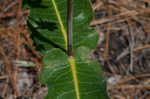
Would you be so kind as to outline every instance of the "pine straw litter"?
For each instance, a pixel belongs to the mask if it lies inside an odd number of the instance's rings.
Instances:
[[[22,8],[22,0],[0,0],[0,99],[42,99],[46,95],[46,91],[45,87],[42,87],[39,81],[39,77],[41,69],[41,55],[34,50],[33,43],[31,39],[27,30],[26,23],[28,14],[28,10],[23,11]],[[24,65],[28,63],[25,62],[32,63],[36,66],[33,67],[24,67]]]
[[[91,55],[90,56],[91,59],[99,61],[101,63],[101,67],[104,75],[107,79],[107,90],[108,94],[111,99],[150,99],[150,0],[91,0],[91,5],[93,9],[94,16],[93,20],[90,24],[90,27],[95,29],[98,31],[99,35],[99,39],[98,44],[96,50],[92,51]]]

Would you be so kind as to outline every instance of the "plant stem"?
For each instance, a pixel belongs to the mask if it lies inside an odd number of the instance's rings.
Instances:
[[[68,2],[67,7],[68,5],[67,12],[67,33],[68,43],[67,46],[68,44],[68,49],[67,50],[68,56],[73,56],[72,43],[72,1],[74,0],[68,0]]]

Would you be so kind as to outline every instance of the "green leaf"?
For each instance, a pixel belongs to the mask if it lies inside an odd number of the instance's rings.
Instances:
[[[56,0],[60,2],[57,4],[55,4],[54,0],[42,0],[42,3],[40,4],[36,4],[36,2],[32,4],[29,5],[27,2],[25,5],[25,7],[31,6],[28,8],[31,8],[30,13],[30,15],[28,21],[29,25],[29,29],[31,30],[34,40],[36,39],[37,42],[37,38],[38,39],[43,42],[46,43],[45,45],[47,45],[48,42],[48,44],[52,46],[49,48],[58,47],[62,49],[66,49],[67,40],[66,29],[66,11],[64,7],[68,5],[65,4],[66,0]],[[39,35],[35,37],[34,35]],[[60,5],[62,4],[63,6]],[[61,6],[62,8],[59,7]],[[61,8],[61,12],[60,10]],[[38,41],[37,43],[39,43]],[[44,40],[45,39],[47,40]]]
[[[73,3],[73,43],[74,57],[68,57],[66,53],[67,45],[66,21],[67,9],[67,0],[43,0],[41,4],[33,5],[25,4],[27,8],[31,8],[29,19],[28,21],[29,25],[29,29],[36,43],[44,46],[42,50],[44,54],[43,63],[43,70],[41,74],[41,80],[42,84],[46,84],[48,88],[48,94],[46,99],[108,99],[106,92],[105,83],[102,76],[99,64],[96,62],[92,62],[88,59],[88,55],[90,52],[90,50],[95,48],[98,37],[98,34],[93,30],[88,29],[88,25],[92,18],[92,10],[90,6],[89,0],[74,0]]]
[[[38,2],[29,3],[28,6],[25,3],[25,7],[31,6],[29,7],[30,9],[31,7],[30,14],[28,21],[29,25],[30,23],[29,28],[33,36],[33,39],[40,50],[42,49],[40,48],[48,49],[55,48],[60,48],[64,50],[66,49],[67,42],[66,39],[66,24],[67,20],[66,19],[67,11],[66,6],[67,8],[66,1],[68,0],[43,0],[41,4],[35,4]],[[74,0],[73,3],[73,45],[74,51],[75,49],[82,45],[87,46],[90,48],[95,48],[98,37],[98,35],[95,30],[88,29],[89,23],[92,19],[92,10],[89,3],[89,0]],[[43,42],[42,47],[40,46],[42,41]],[[55,2],[55,4],[52,3]],[[56,6],[57,10],[55,8]],[[59,15],[59,19],[58,17]]]
[[[78,57],[70,58],[63,52],[59,49],[54,49],[52,50],[47,52],[44,58],[43,65],[44,63],[44,69],[42,73],[41,74],[41,79],[42,83],[47,85],[49,90],[46,99],[107,99],[105,92],[105,87],[103,78],[100,71],[99,64],[96,62],[92,62],[88,60],[81,60],[83,59]],[[79,52],[77,51],[76,53],[80,53],[80,50]]]

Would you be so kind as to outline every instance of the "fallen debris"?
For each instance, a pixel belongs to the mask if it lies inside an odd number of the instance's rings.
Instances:
[[[24,98],[31,99],[42,99],[46,93],[41,95],[41,91],[47,90],[43,87],[42,87],[39,81],[39,77],[41,69],[41,55],[37,53],[34,49],[33,43],[31,39],[27,30],[26,23],[28,14],[28,10],[23,11],[22,8],[22,0],[1,0],[0,3],[0,99],[26,99]],[[29,67],[24,67],[24,65],[29,65],[27,66]],[[33,66],[33,63],[34,63],[35,66]],[[17,64],[15,63],[13,62],[17,62]],[[32,66],[28,66],[30,65],[32,65]]]
[[[108,95],[109,95],[111,99],[149,99],[150,97],[150,1],[148,0],[91,0],[91,5],[93,9],[94,17],[92,22],[90,23],[90,27],[94,28],[98,31],[100,36],[99,39],[98,45],[96,50],[92,52],[90,57],[94,60],[98,60],[101,64],[104,76],[106,76],[108,80],[107,81],[107,87]]]

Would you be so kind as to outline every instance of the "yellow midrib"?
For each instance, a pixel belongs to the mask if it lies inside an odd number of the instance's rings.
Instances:
[[[76,76],[77,72],[76,74],[76,68],[75,61],[74,57],[69,57],[69,60],[72,72],[74,83],[75,87],[74,85],[75,89],[75,93],[76,92],[77,99],[80,99],[79,89],[77,75]]]
[[[56,0],[52,0],[52,3],[54,7],[56,14],[57,17],[61,28],[61,31],[63,35],[65,42],[66,50],[67,48],[67,33],[63,24],[60,14],[58,10],[57,5],[55,1]]]
[[[76,70],[75,59],[73,57],[69,57],[69,62],[70,64],[73,77],[74,85],[77,99],[80,99],[80,96],[78,82],[77,76],[76,73],[77,75]],[[58,10],[57,5],[55,1],[56,0],[52,0],[52,3],[54,7],[58,20],[61,28],[62,33],[64,37],[66,48],[67,50],[67,33],[63,24],[60,14]]]

